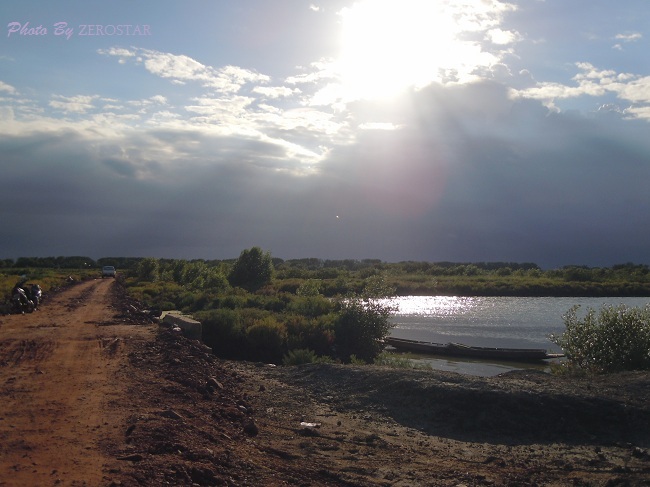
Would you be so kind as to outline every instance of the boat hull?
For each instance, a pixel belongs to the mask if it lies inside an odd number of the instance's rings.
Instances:
[[[384,341],[389,345],[399,351],[427,354],[484,359],[523,362],[535,362],[562,357],[563,354],[548,353],[545,349],[526,349],[479,347],[471,346],[455,343],[450,343],[444,344],[389,337]]]

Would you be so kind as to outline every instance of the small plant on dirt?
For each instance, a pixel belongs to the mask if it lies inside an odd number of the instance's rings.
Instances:
[[[606,373],[633,370],[650,370],[650,305],[643,308],[632,308],[621,306],[604,306],[598,314],[590,307],[582,320],[578,316],[578,306],[571,308],[563,317],[566,328],[565,332],[558,336],[552,335],[549,339],[564,350],[567,359],[564,366],[569,370],[602,373]]]
[[[367,363],[364,359],[360,358],[358,358],[355,354],[351,354],[349,358],[349,363],[352,365],[367,365]]]
[[[311,350],[307,349],[294,349],[285,354],[283,358],[283,365],[292,366],[313,363],[317,362],[318,358],[315,352]]]
[[[402,369],[432,369],[431,365],[418,363],[418,361],[413,360],[409,354],[402,354],[398,355],[386,352],[381,352],[374,361],[375,366],[376,365]]]

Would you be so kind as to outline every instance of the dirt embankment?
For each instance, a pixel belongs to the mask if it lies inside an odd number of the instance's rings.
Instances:
[[[0,485],[152,485],[303,485],[308,486],[521,485],[650,485],[650,373],[633,373],[587,379],[558,378],[539,373],[511,373],[491,378],[475,378],[452,373],[328,365],[314,365],[287,368],[219,360],[203,345],[133,316],[114,282],[96,280],[76,286],[52,298],[33,315],[0,317]]]

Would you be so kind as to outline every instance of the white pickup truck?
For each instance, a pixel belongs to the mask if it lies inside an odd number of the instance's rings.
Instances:
[[[103,266],[102,271],[102,275],[101,273],[102,278],[108,277],[112,277],[115,278],[116,276],[116,271],[114,266]]]

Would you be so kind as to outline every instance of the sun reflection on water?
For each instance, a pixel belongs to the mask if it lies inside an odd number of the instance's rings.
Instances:
[[[454,316],[469,312],[477,306],[477,298],[471,297],[449,296],[404,296],[386,300],[386,303],[398,308],[393,316],[438,316],[442,317],[449,316]]]

